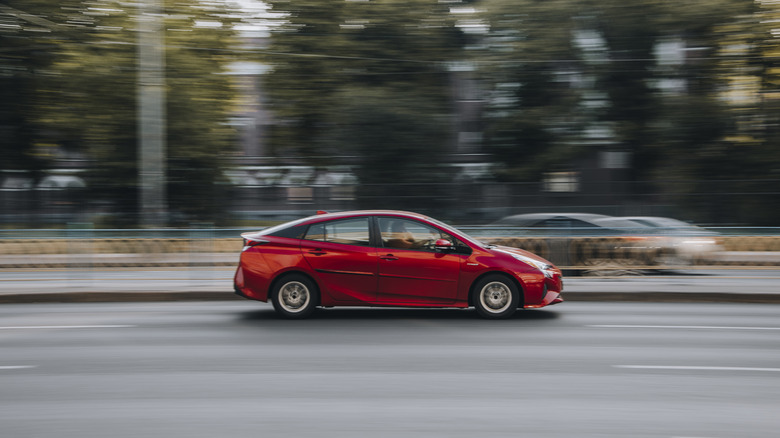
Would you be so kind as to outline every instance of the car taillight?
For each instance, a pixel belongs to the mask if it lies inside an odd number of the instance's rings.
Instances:
[[[243,239],[244,243],[242,251],[242,252],[247,250],[255,246],[256,246],[268,243],[268,241],[262,240],[257,240],[245,238]]]

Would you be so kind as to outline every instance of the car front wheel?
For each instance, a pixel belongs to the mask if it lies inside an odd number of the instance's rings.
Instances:
[[[473,303],[477,312],[481,317],[489,319],[496,319],[507,318],[514,314],[519,305],[520,297],[518,287],[508,278],[502,275],[495,274],[484,277],[474,285],[473,292]]]
[[[286,276],[277,282],[272,292],[272,303],[276,312],[285,318],[296,319],[300,319],[308,317],[316,308],[319,298],[316,284],[310,279],[302,275],[295,274]]]

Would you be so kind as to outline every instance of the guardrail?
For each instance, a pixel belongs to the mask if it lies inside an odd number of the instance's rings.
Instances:
[[[595,230],[578,230],[578,235],[521,235],[531,231],[526,229],[486,227],[458,227],[478,238],[489,243],[526,249],[551,261],[562,268],[583,270],[604,269],[624,269],[641,270],[686,267],[731,266],[780,267],[780,229],[719,228],[717,234],[705,235],[670,234],[603,236],[595,235]],[[84,227],[59,230],[0,230],[0,268],[37,268],[166,266],[235,265],[242,245],[240,233],[258,228],[225,229],[209,228],[139,230],[101,230]],[[751,233],[759,230],[768,234],[760,235]]]

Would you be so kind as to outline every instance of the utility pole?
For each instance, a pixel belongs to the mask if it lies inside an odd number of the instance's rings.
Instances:
[[[157,227],[167,225],[168,213],[166,190],[166,117],[164,24],[162,0],[141,0],[138,4],[138,46],[137,106],[138,146],[138,166],[139,172],[141,225],[145,227]]]

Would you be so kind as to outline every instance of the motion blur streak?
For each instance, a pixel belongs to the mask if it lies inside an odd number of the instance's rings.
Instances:
[[[645,325],[592,325],[588,327],[605,328],[644,328],[657,329],[655,328],[664,329],[704,329],[727,330],[780,330],[780,327],[739,327],[717,326],[691,326],[687,325],[681,326],[646,325]]]
[[[15,330],[38,329],[84,329],[107,328],[127,328],[136,327],[133,325],[85,325],[81,326],[18,326],[4,327],[0,326],[0,330]]]
[[[702,366],[664,366],[642,365],[614,365],[615,368],[638,369],[674,370],[688,370],[719,371],[748,371],[771,372],[780,372],[780,368],[766,368],[744,367],[724,367]]]

